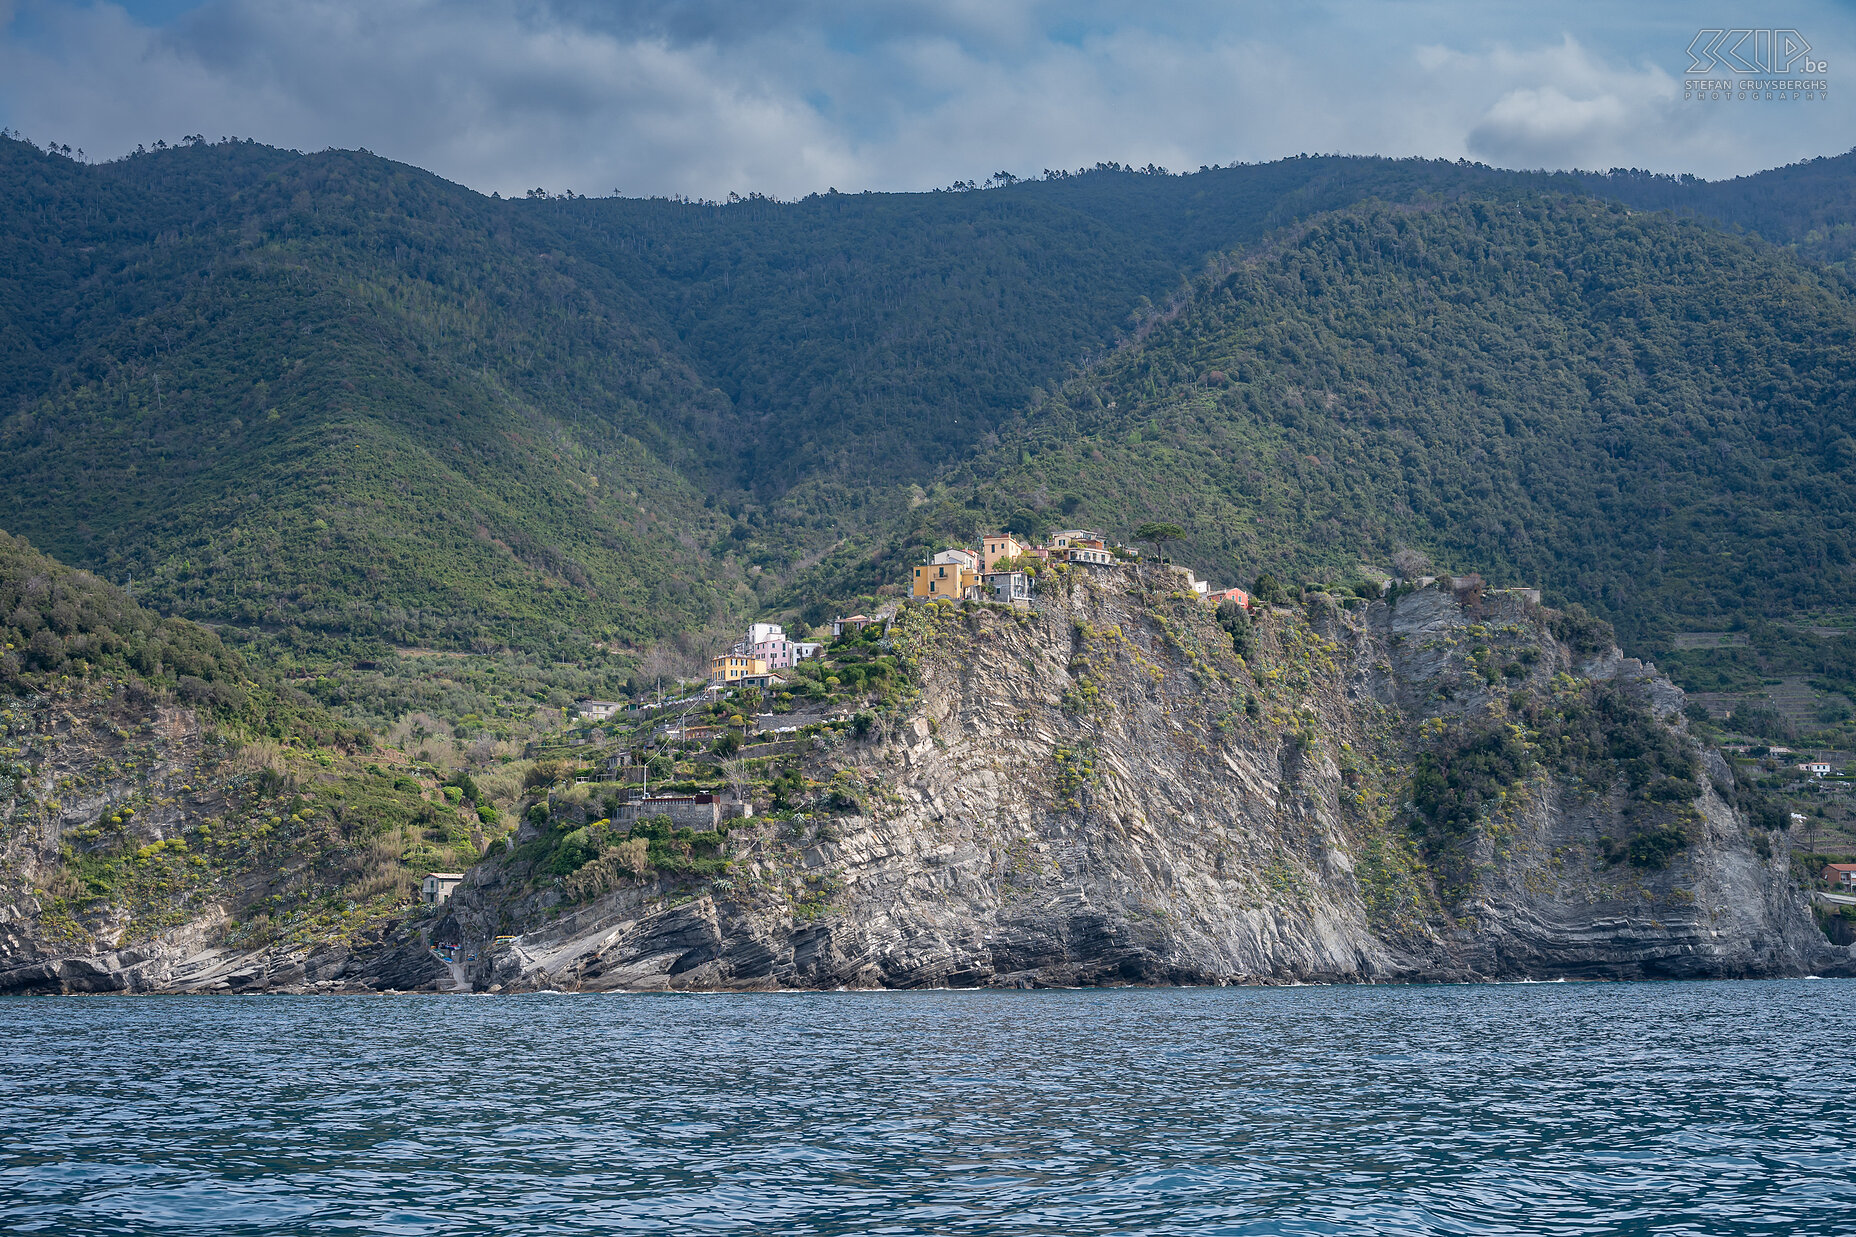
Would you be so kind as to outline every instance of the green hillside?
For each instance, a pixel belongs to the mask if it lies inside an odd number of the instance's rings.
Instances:
[[[1264,571],[1290,581],[1339,579],[1406,546],[1429,553],[1440,566],[1543,587],[1603,611],[1641,649],[1682,628],[1716,629],[1748,618],[1848,606],[1856,493],[1856,307],[1838,282],[1766,245],[1684,221],[1569,197],[1471,204],[1429,210],[1367,209],[1326,217],[1201,280],[1183,311],[1022,419],[996,449],[948,472],[936,498],[917,511],[915,537],[924,540],[965,518],[1053,522],[1065,508],[1126,531],[1145,519],[1177,520],[1190,534],[1176,553],[1223,581],[1248,583]]]
[[[1464,165],[1348,159],[1301,160],[1173,178],[1112,168],[976,193],[819,195],[798,203],[486,198],[413,169],[349,151],[305,156],[244,143],[192,144],[90,168],[0,139],[0,522],[179,613],[322,648],[369,641],[569,654],[590,637],[631,645],[759,609],[789,570],[838,538],[890,520],[907,486],[982,445],[1026,403],[1105,352],[1212,252],[1249,242],[1286,222],[1373,195],[1408,200],[1519,192],[1539,181]]]
[[[593,641],[631,650],[789,603],[825,605],[886,581],[892,554],[977,519],[1121,518],[1154,509],[1190,523],[1194,553],[1220,572],[1320,569],[1408,542],[1451,562],[1529,577],[1603,607],[1631,636],[1791,606],[1822,607],[1841,580],[1836,507],[1846,311],[1836,260],[1856,215],[1848,155],[1719,185],[1632,173],[1555,177],[1420,160],[1315,158],[1170,176],[1111,166],[964,193],[815,195],[797,203],[489,198],[373,155],[198,143],[90,167],[0,139],[0,524],[162,608],[310,658],[374,659],[382,643],[573,660]],[[1690,216],[1686,224],[1572,203],[1591,194]],[[1715,227],[1762,230],[1788,257]]]
[[[377,761],[374,742],[286,683],[270,667],[230,649],[210,629],[152,613],[116,587],[41,555],[25,540],[0,532],[0,897],[34,912],[14,922],[1,961],[16,966],[42,956],[121,948],[195,919],[230,942],[340,942],[402,919],[408,897],[423,871],[474,862],[485,837],[508,830],[487,788],[424,765]]]
[[[38,210],[36,234],[60,240],[12,267],[71,280],[54,315],[50,289],[15,278],[6,289],[9,325],[42,363],[8,373],[11,414],[0,420],[1,520],[42,544],[189,616],[255,627],[305,629],[328,641],[362,635],[411,644],[556,646],[571,633],[645,639],[703,621],[728,602],[686,546],[715,521],[680,468],[692,462],[683,442],[713,440],[714,400],[615,311],[529,250],[500,239],[484,200],[419,173],[356,156],[277,162],[261,150],[248,155],[264,174],[214,181],[243,152],[203,146],[107,169],[87,169],[4,144],[37,178],[13,185],[15,214]],[[175,159],[201,164],[200,180],[225,194],[182,219],[148,171]],[[671,437],[661,427],[671,406],[699,432]]]

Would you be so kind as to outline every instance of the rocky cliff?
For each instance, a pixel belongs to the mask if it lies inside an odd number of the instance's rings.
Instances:
[[[1526,594],[1409,586],[1373,602],[1316,597],[1305,607],[1211,612],[1166,567],[1057,573],[1036,610],[941,606],[907,608],[889,633],[917,688],[863,737],[823,736],[782,775],[786,810],[732,823],[724,835],[645,829],[631,839],[600,818],[525,825],[516,845],[477,864],[449,903],[353,934],[276,933],[243,943],[224,896],[108,948],[107,932],[73,932],[64,944],[17,900],[0,970],[7,990],[480,990],[1022,985],[1756,976],[1856,972],[1856,949],[1829,944],[1788,875],[1783,821],[1735,786],[1729,768],[1686,735],[1679,693],[1648,666],[1621,657],[1593,626],[1539,607]],[[180,789],[137,828],[197,839],[199,815],[263,820],[236,803],[184,806],[200,738],[183,736],[158,773]],[[71,846],[65,833],[115,802],[101,789],[76,806],[43,813],[35,842],[10,841],[9,872]],[[36,743],[50,751],[59,723],[39,717]],[[55,761],[40,761],[40,793],[55,787]]]
[[[840,737],[807,757],[813,800],[788,818],[739,822],[720,846],[726,872],[676,875],[597,858],[567,876],[537,875],[541,841],[476,868],[428,932],[457,946],[478,989],[724,988],[1758,976],[1854,970],[1852,951],[1829,945],[1788,876],[1785,843],[1749,821],[1727,767],[1686,736],[1676,688],[1524,595],[1432,586],[1345,605],[1319,595],[1307,609],[1213,614],[1165,567],[1061,574],[1033,613],[980,606],[909,608],[891,634],[919,676],[919,699],[863,741]]]
[[[341,969],[353,948],[374,946],[382,961],[365,978],[349,978],[342,987],[416,988],[444,980],[445,968],[431,956],[382,947],[401,924],[413,878],[401,858],[412,839],[447,830],[443,801],[413,778],[303,744],[234,738],[196,710],[163,698],[138,679],[67,684],[0,702],[0,992],[231,991],[308,987]]]

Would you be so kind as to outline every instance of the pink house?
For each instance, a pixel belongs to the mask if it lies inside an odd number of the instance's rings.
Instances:
[[[781,625],[770,623],[755,623],[750,625],[746,638],[735,646],[732,652],[745,656],[763,659],[768,670],[791,669],[798,661],[818,656],[823,647],[820,643],[795,641],[788,638]]]

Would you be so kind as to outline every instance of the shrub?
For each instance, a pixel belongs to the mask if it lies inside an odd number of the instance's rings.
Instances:
[[[1632,866],[1655,869],[1665,868],[1674,856],[1689,845],[1689,838],[1684,830],[1670,825],[1638,832],[1631,838],[1628,854]]]
[[[1414,769],[1412,795],[1418,809],[1433,827],[1446,832],[1461,832],[1473,825],[1484,807],[1531,772],[1535,763],[1522,744],[1504,727],[1476,734],[1459,732],[1450,743],[1420,754]]]
[[[1247,610],[1233,602],[1227,601],[1221,603],[1217,611],[1217,618],[1221,626],[1231,636],[1233,651],[1240,657],[1248,659],[1254,651],[1254,636]]]
[[[631,837],[617,844],[613,851],[614,861],[619,868],[634,875],[642,875],[648,868],[649,841],[643,837]]]
[[[556,875],[569,875],[597,857],[598,844],[587,827],[573,830],[564,836],[549,862],[547,870]]]
[[[1291,600],[1289,590],[1282,585],[1272,573],[1264,572],[1257,576],[1250,591],[1253,598],[1262,604],[1285,604]]]
[[[1603,653],[1615,644],[1615,632],[1609,623],[1591,614],[1577,603],[1568,605],[1549,618],[1548,628],[1555,638],[1568,645],[1576,654]]]
[[[660,814],[635,823],[629,831],[630,837],[651,840],[661,840],[669,838],[674,833],[674,824],[669,816]]]
[[[1727,720],[1729,727],[1742,733],[1773,740],[1788,740],[1795,737],[1795,729],[1785,718],[1774,709],[1760,706],[1740,705],[1735,709]]]

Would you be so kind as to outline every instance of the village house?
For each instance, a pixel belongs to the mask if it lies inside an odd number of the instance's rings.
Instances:
[[[1093,530],[1069,529],[1052,534],[1047,544],[1028,546],[1006,532],[982,536],[980,554],[958,547],[937,552],[930,562],[912,568],[911,598],[919,600],[989,600],[1014,604],[1028,604],[1034,596],[1034,576],[1026,571],[994,571],[996,566],[1024,557],[1035,557],[1047,563],[1084,565],[1093,568],[1116,566],[1135,557],[1129,551],[1110,543],[1105,534]],[[1212,605],[1228,600],[1247,607],[1251,599],[1243,589],[1212,590],[1208,582],[1197,579],[1189,568],[1175,565],[1170,569],[1184,578],[1184,587]]]
[[[832,625],[833,638],[838,639],[847,634],[852,634],[859,632],[877,620],[865,615],[859,614],[851,616],[835,618]]]
[[[1170,570],[1175,574],[1182,577],[1187,589],[1202,599],[1210,600],[1209,583],[1198,579],[1193,571],[1188,567],[1175,564],[1170,566]]]
[[[1010,533],[990,535],[982,539],[981,569],[983,573],[991,573],[999,562],[1024,556],[1031,548],[1018,542]]]
[[[731,652],[711,658],[710,681],[712,685],[730,685],[745,677],[754,676],[764,676],[769,671],[765,659],[740,653]]]
[[[575,711],[582,720],[595,723],[606,721],[618,713],[625,707],[622,703],[589,699],[576,702]]]
[[[986,572],[982,578],[983,588],[991,600],[1006,604],[1030,600],[1032,596],[1031,578],[1026,571]]]
[[[974,572],[981,570],[981,557],[970,550],[959,548],[950,548],[938,552],[931,558],[931,565],[958,565]]]
[[[1821,879],[1845,891],[1856,890],[1856,864],[1844,863],[1826,864],[1820,875]]]
[[[802,660],[819,655],[824,645],[818,643],[795,641],[788,637],[779,623],[756,622],[750,625],[744,639],[736,643],[730,650],[730,654],[762,659],[768,670],[790,669]]]
[[[462,873],[431,872],[426,874],[421,885],[420,894],[421,901],[426,904],[435,905],[445,902],[464,878]]]
[[[1072,563],[1093,566],[1113,566],[1117,561],[1114,553],[1101,541],[1092,542],[1077,540],[1063,546],[1050,545],[1040,556],[1052,562]]]
[[[1821,762],[1806,762],[1795,766],[1799,769],[1820,778],[1829,775],[1832,771],[1832,767],[1829,763]]]
[[[959,561],[948,561],[916,566],[913,570],[912,596],[916,598],[939,598],[964,599],[979,583],[979,574],[973,567]],[[973,556],[967,553],[966,557],[970,562]]]

